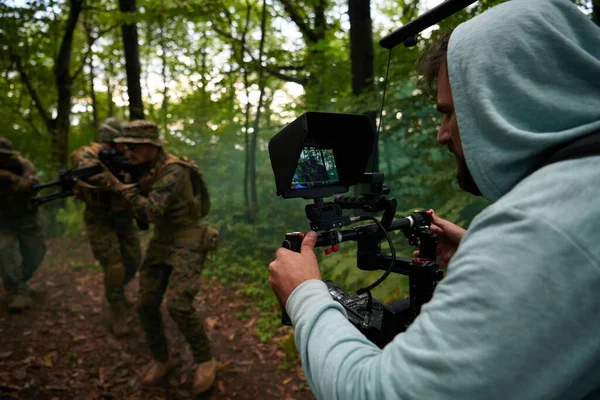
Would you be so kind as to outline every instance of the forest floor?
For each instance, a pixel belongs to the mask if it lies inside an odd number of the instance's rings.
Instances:
[[[37,293],[34,308],[19,314],[8,313],[6,297],[0,288],[0,399],[190,399],[193,361],[187,345],[163,307],[163,316],[172,355],[176,368],[157,386],[144,386],[140,384],[140,376],[152,359],[133,309],[129,323],[133,333],[122,339],[115,339],[108,331],[108,317],[107,304],[103,295],[103,275],[100,267],[93,260],[90,250],[82,237],[75,239],[55,239],[48,242],[49,250],[42,266],[30,283]],[[201,292],[195,300],[197,308],[203,312],[214,355],[218,362],[217,381],[210,392],[198,397],[204,399],[315,399],[305,381],[297,356],[290,358],[282,349],[281,340],[289,340],[290,328],[283,328],[276,337],[265,342],[260,341],[254,330],[256,319],[247,299],[216,281],[205,279]],[[135,301],[137,292],[137,277],[128,287],[128,297]],[[251,317],[242,319],[235,316],[249,313]]]

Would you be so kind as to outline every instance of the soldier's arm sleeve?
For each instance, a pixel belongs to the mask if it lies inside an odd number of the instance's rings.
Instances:
[[[39,184],[34,165],[30,161],[25,159],[20,159],[23,167],[23,174],[20,176],[15,174],[12,180],[12,189],[17,192],[28,192],[33,191],[33,186]]]
[[[171,164],[166,167],[164,172],[160,178],[155,182],[147,196],[142,195],[137,186],[129,187],[121,191],[122,195],[131,205],[136,216],[146,218],[151,222],[155,222],[164,215],[165,210],[172,204],[174,197],[181,186],[185,184],[188,174],[186,167],[176,164]]]
[[[83,149],[73,154],[72,159],[74,168],[82,168],[100,165],[103,165],[97,156],[93,152]],[[111,186],[112,182],[109,169],[105,169],[102,173],[86,178],[85,181],[95,186],[107,188]]]

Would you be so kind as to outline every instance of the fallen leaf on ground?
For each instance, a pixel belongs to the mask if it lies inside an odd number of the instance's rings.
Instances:
[[[219,317],[207,317],[205,320],[206,325],[212,329],[215,329],[219,324]]]

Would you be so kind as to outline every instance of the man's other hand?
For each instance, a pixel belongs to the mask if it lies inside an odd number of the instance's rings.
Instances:
[[[314,247],[317,239],[317,233],[310,231],[304,238],[301,247],[301,252],[299,253],[283,248],[279,248],[276,253],[275,260],[269,264],[270,277],[269,282],[279,300],[282,307],[285,307],[288,299],[293,290],[305,281],[313,279],[322,279],[314,251]]]
[[[447,267],[451,259],[457,251],[460,241],[465,234],[466,230],[455,224],[439,217],[435,214],[434,210],[429,210],[428,213],[432,218],[432,223],[430,227],[431,231],[438,235],[438,245],[437,250],[439,258],[439,264],[443,267]]]

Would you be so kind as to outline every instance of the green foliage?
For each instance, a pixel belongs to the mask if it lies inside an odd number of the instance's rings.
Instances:
[[[63,208],[59,209],[55,220],[61,225],[59,229],[64,234],[70,236],[77,235],[84,231],[85,227],[83,219],[84,204],[80,201],[72,197],[67,199]]]

